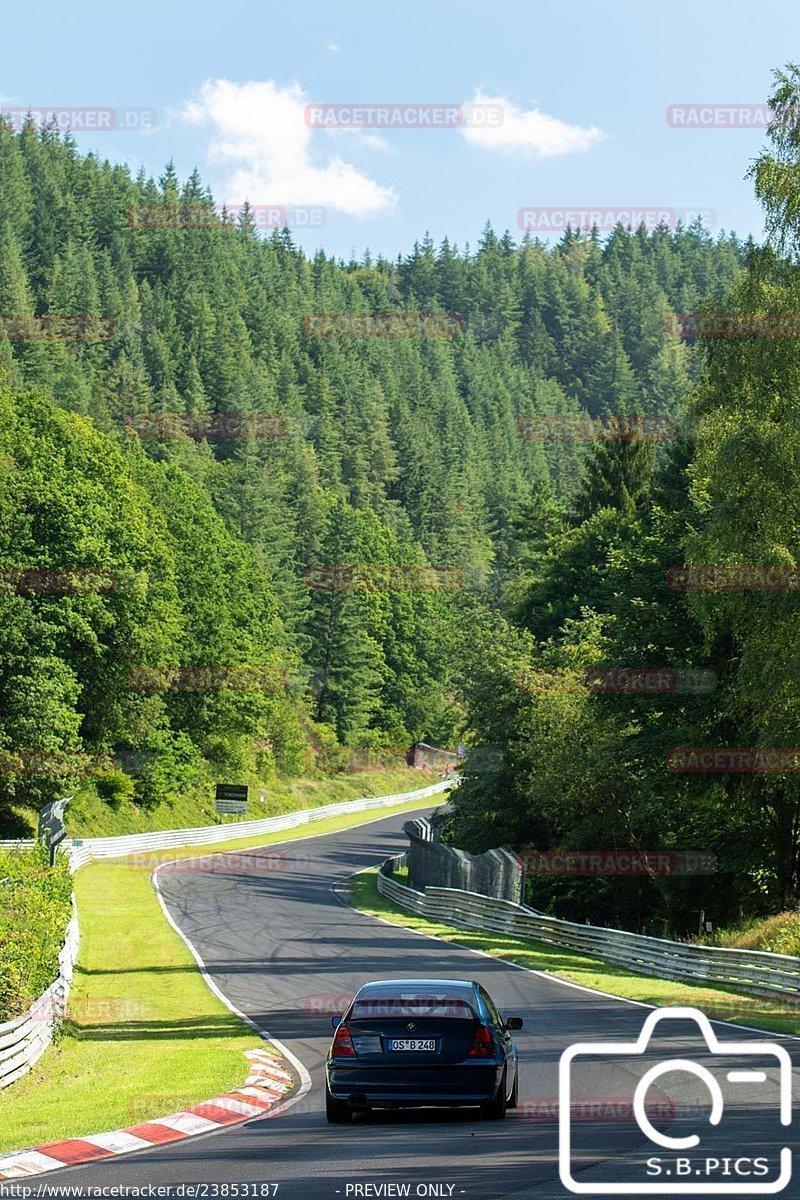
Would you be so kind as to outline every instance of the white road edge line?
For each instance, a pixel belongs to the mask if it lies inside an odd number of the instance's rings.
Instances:
[[[281,1115],[307,1095],[312,1086],[312,1080],[303,1063],[280,1041],[238,1009],[214,982],[203,960],[190,940],[175,922],[167,908],[156,877],[161,868],[183,861],[187,858],[195,859],[215,857],[220,854],[242,853],[241,847],[222,851],[211,851],[204,855],[184,856],[162,863],[152,874],[151,881],[163,913],[168,923],[186,945],[198,965],[201,974],[208,987],[226,1007],[261,1036],[278,1048],[294,1066],[302,1084],[297,1094],[284,1101],[279,1101],[258,1115],[263,1119],[270,1119]],[[329,837],[348,829],[369,825],[399,814],[390,808],[368,821],[322,833],[311,833],[277,842],[248,847],[249,850],[269,849],[319,837]],[[69,1164],[59,1162],[52,1171],[41,1171],[42,1176],[54,1174],[56,1169],[69,1173],[78,1173],[98,1165],[93,1161]],[[239,1128],[259,1118],[255,1116],[241,1122],[194,1135],[191,1142],[198,1142],[222,1133],[227,1129]],[[126,1157],[136,1159],[159,1148],[158,1144],[145,1144],[141,1149],[129,1151]],[[405,810],[410,812],[422,808],[437,807],[428,803],[421,803]],[[18,1153],[37,1153],[36,1149]],[[399,803],[398,808],[406,807]],[[243,1085],[236,1091],[242,1091]]]
[[[206,984],[213,994],[222,1002],[225,1007],[256,1032],[265,1040],[270,1041],[294,1067],[300,1079],[300,1087],[296,1095],[290,1097],[284,1102],[279,1102],[270,1110],[259,1115],[266,1117],[285,1112],[308,1094],[312,1086],[310,1074],[300,1059],[296,1056],[282,1043],[245,1013],[235,1006],[215,982],[196,948],[188,937],[175,921],[169,911],[160,888],[157,876],[164,867],[184,860],[178,859],[163,864],[157,868],[152,877],[153,886],[164,916],[171,927],[183,941],[191,953]],[[227,1127],[221,1125],[220,1132]]]
[[[311,1076],[302,1062],[285,1045],[233,1004],[217,985],[198,951],[189,938],[175,921],[169,911],[160,888],[158,876],[162,870],[190,858],[195,861],[220,855],[243,853],[241,849],[232,849],[227,851],[214,851],[201,855],[183,856],[160,864],[152,874],[151,881],[164,916],[171,927],[183,941],[192,955],[206,984],[215,996],[235,1015],[252,1028],[264,1039],[272,1042],[295,1068],[300,1079],[300,1087],[297,1094],[275,1105],[273,1109],[261,1115],[267,1118],[281,1115],[306,1096],[312,1087]],[[260,846],[249,847],[249,850],[269,849],[319,837],[333,836],[343,830],[334,830],[323,834],[310,834]],[[384,820],[393,815],[401,815],[389,811],[369,821],[358,823],[358,828]],[[424,803],[415,807],[430,808],[430,804]]]
[[[538,976],[566,987],[601,996],[624,1003],[654,1011],[660,1006],[649,1004],[573,982],[550,973],[522,965],[484,951],[460,945],[459,949],[497,961],[501,961],[512,967]],[[753,1032],[772,1039],[792,1040],[800,1042],[800,1036],[760,1029],[713,1018],[710,1018],[714,1024],[724,1025],[730,1028],[742,1031]],[[400,928],[424,938],[451,945],[456,943],[379,916],[362,912],[362,915],[396,928]],[[347,903],[335,890],[341,884],[333,883],[330,890],[339,902],[357,912],[362,911]],[[347,881],[367,872],[370,868],[363,868],[346,877]]]

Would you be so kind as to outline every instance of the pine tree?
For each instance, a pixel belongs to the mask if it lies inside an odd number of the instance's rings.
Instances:
[[[599,439],[587,462],[582,487],[575,501],[575,511],[578,518],[583,520],[603,508],[613,508],[627,516],[632,515],[646,500],[655,459],[654,444],[638,436],[612,436]]]

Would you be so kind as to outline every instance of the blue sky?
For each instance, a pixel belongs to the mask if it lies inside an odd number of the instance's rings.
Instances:
[[[761,130],[736,128],[679,129],[667,125],[666,107],[682,103],[755,104],[767,98],[773,69],[800,52],[800,7],[795,0],[677,0],[664,4],[611,0],[575,0],[571,3],[406,0],[401,4],[303,0],[292,5],[235,0],[142,0],[118,7],[92,0],[67,9],[45,0],[32,13],[19,4],[6,9],[3,20],[2,107],[66,105],[154,110],[156,127],[146,133],[115,131],[77,133],[79,146],[157,175],[170,157],[183,178],[196,165],[221,202],[324,209],[324,226],[294,233],[301,245],[347,257],[367,248],[391,256],[406,252],[424,232],[474,246],[486,221],[520,238],[519,208],[707,210],[711,226],[761,236],[761,216],[744,173],[765,139]],[[473,130],[409,128],[336,132],[308,128],[303,115],[307,103],[463,103],[477,98],[504,105],[501,127],[480,137]]]

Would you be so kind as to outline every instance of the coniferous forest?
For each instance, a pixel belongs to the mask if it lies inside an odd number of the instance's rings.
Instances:
[[[785,337],[694,338],[673,325],[674,312],[798,312],[800,229],[795,144],[777,129],[753,174],[774,235],[765,247],[702,228],[617,229],[608,237],[568,233],[554,246],[485,228],[473,247],[421,240],[399,259],[306,257],[286,231],[260,236],[247,211],[228,221],[196,173],[183,182],[169,165],[158,181],[79,152],[71,139],[30,124],[19,133],[0,127],[0,747],[0,836],[19,832],[19,806],[34,808],[63,791],[80,756],[100,764],[89,781],[110,804],[121,794],[145,808],[222,777],[287,778],[422,741],[470,746],[446,835],[468,850],[618,847],[716,854],[721,882],[663,876],[529,878],[528,901],[566,917],[683,932],[695,930],[700,907],[719,922],[797,903],[800,812],[795,773],[680,772],[668,758],[674,747],[796,747],[797,591],[675,588],[671,572],[685,564],[795,564],[798,552],[798,340]],[[316,314],[449,314],[447,336],[319,335]],[[645,694],[586,685],[610,668],[690,673],[712,684]],[[537,436],[536,430],[611,426],[614,419],[672,427],[674,437]],[[82,337],[19,335],[41,318],[87,318]],[[100,578],[100,585],[49,590],[25,585],[26,571]],[[174,686],[204,671],[223,671],[237,686]],[[63,776],[36,775],[26,758],[63,756]],[[794,103],[795,78],[780,77],[773,103]],[[172,222],[137,222],[143,210],[178,214]]]

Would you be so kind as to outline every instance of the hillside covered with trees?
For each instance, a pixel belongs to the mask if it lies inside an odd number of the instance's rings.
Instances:
[[[608,499],[605,467],[588,456],[586,440],[530,437],[530,418],[625,415],[679,419],[703,365],[697,347],[671,329],[669,314],[721,303],[755,249],[731,236],[701,229],[616,230],[607,240],[568,233],[556,247],[484,231],[475,250],[423,240],[404,258],[345,262],[301,253],[286,231],[262,238],[248,217],[221,221],[197,174],[182,184],[169,166],[157,182],[78,151],[70,139],[29,125],[19,134],[0,126],[0,749],[0,832],[14,831],[14,805],[36,806],[69,786],[81,763],[110,804],[122,794],[150,806],[226,774],[266,781],[332,767],[421,738],[447,746],[462,738],[506,744],[474,704],[482,674],[470,665],[483,631],[502,623],[502,640],[481,666],[501,665],[500,644],[548,645],[555,662],[565,641],[611,653],[607,617],[630,569],[641,573],[687,517],[686,448],[617,441],[630,491],[621,509]],[[313,320],[319,314],[454,314],[447,337],[321,335]],[[547,785],[539,768],[533,792],[527,769],[502,779],[503,812],[524,812]],[[525,824],[485,821],[481,838],[530,836]],[[647,613],[628,612],[614,637],[643,638]],[[79,336],[53,335],[48,320],[87,317]],[[70,585],[33,586],[26,571],[67,573]],[[144,223],[136,215],[155,210],[170,219]],[[196,685],[203,672],[217,671],[213,686]],[[688,640],[702,642],[697,615]]]
[[[496,750],[467,771],[450,831],[457,844],[476,850],[498,845],[591,851],[614,848],[705,852],[718,860],[715,874],[673,874],[646,869],[626,876],[533,872],[527,885],[532,903],[564,916],[662,932],[697,933],[701,916],[716,925],[797,908],[800,897],[800,727],[798,717],[800,434],[800,138],[797,131],[800,73],[794,66],[776,76],[769,144],[749,172],[767,216],[768,245],[748,251],[744,267],[720,307],[708,301],[706,311],[729,314],[725,334],[702,338],[701,373],[688,398],[679,433],[659,460],[644,441],[598,441],[576,494],[530,513],[520,530],[523,548],[503,612],[485,620],[462,680],[473,737]],[[623,670],[660,673],[668,685],[619,684]]]

